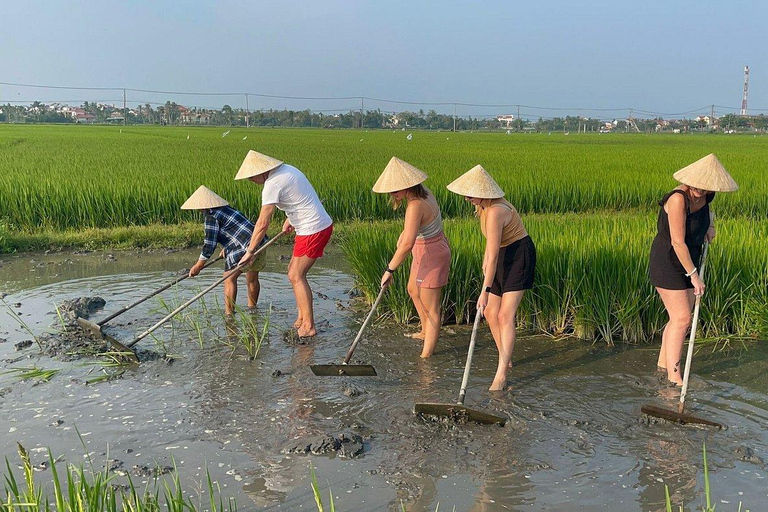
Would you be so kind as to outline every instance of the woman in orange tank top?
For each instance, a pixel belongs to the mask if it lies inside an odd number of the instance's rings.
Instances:
[[[483,286],[477,304],[478,310],[487,320],[499,353],[498,367],[489,391],[500,391],[506,387],[507,372],[511,366],[511,358],[516,336],[516,314],[525,290],[533,288],[536,260],[536,252],[534,244],[524,227],[521,219],[515,208],[503,198],[504,192],[486,171],[478,165],[448,185],[448,189],[462,196],[474,205],[480,221],[480,227],[486,242],[483,264]]]

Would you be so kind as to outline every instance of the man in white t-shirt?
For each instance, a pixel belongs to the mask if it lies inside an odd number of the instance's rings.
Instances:
[[[333,231],[333,222],[325,210],[315,191],[303,173],[296,168],[281,161],[251,150],[247,155],[236,176],[235,180],[246,179],[263,186],[262,195],[262,208],[254,229],[250,244],[239,264],[249,264],[254,257],[254,253],[266,233],[276,208],[286,213],[287,218],[283,226],[283,231],[295,231],[296,237],[292,257],[288,269],[288,277],[292,285],[298,309],[297,319],[294,325],[300,337],[315,336],[316,331],[313,313],[313,297],[306,275],[317,259],[322,256]]]

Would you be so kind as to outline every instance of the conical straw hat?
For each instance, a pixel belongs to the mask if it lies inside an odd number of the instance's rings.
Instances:
[[[377,193],[389,193],[407,189],[425,181],[428,177],[424,172],[410,164],[398,158],[393,156],[378,179],[372,190]]]
[[[230,204],[225,200],[206,187],[201,185],[186,201],[181,207],[181,209],[188,210],[193,210],[215,208]]]
[[[738,189],[738,185],[714,154],[710,154],[674,173],[673,177],[679,182],[689,186],[708,191],[719,192],[730,192]]]
[[[481,165],[477,165],[446,186],[449,190],[462,196],[483,199],[492,199],[504,197],[505,193]]]
[[[240,180],[249,178],[272,170],[283,164],[283,162],[269,156],[250,150],[244,160],[234,180]]]

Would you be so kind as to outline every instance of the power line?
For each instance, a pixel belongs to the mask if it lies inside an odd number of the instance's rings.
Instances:
[[[631,110],[635,112],[647,115],[668,116],[677,116],[698,113],[709,109],[712,105],[682,112],[662,112],[632,107],[607,107],[603,108],[591,107],[552,107],[532,105],[520,103],[480,103],[449,101],[432,102],[424,101],[409,101],[374,97],[361,95],[355,96],[302,96],[280,95],[246,92],[195,92],[116,87],[88,87],[32,84],[11,82],[0,82],[0,85],[41,89],[68,90],[119,91],[186,96],[253,96],[259,98],[307,101],[366,101],[400,105],[423,106],[455,106],[479,108],[523,108],[535,111],[570,112],[627,112]],[[739,108],[716,105],[716,107],[735,111]],[[753,108],[752,111],[762,112],[768,109],[761,109]],[[142,101],[144,103],[163,104],[159,102],[150,102]],[[134,103],[140,100],[129,100]]]

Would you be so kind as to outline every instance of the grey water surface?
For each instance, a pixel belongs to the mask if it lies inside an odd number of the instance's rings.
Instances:
[[[337,510],[427,510],[487,511],[664,510],[664,484],[669,486],[673,504],[697,511],[704,502],[702,444],[706,441],[713,498],[718,510],[768,510],[768,343],[755,341],[723,352],[704,345],[695,356],[689,395],[689,411],[728,425],[723,431],[653,422],[639,412],[644,403],[674,408],[680,391],[665,387],[655,370],[657,345],[607,347],[573,340],[521,334],[514,352],[509,391],[492,394],[487,391],[496,366],[496,350],[487,328],[482,325],[470,379],[466,405],[509,418],[506,427],[432,422],[411,414],[415,402],[454,402],[458,395],[469,336],[469,326],[448,326],[432,359],[421,361],[419,343],[403,336],[410,330],[382,318],[371,326],[353,359],[375,365],[379,377],[315,377],[307,365],[341,361],[365,314],[365,305],[353,297],[354,282],[337,247],[311,271],[319,333],[312,341],[298,340],[289,332],[296,313],[286,274],[288,247],[269,252],[258,311],[240,315],[229,325],[223,320],[221,290],[215,290],[190,312],[139,345],[173,356],[173,362],[160,358],[127,369],[119,379],[88,385],[84,381],[104,373],[93,356],[64,362],[40,354],[36,345],[16,351],[15,343],[33,339],[20,320],[36,334],[59,327],[55,306],[70,298],[99,295],[107,301],[104,309],[90,318],[96,320],[173,279],[177,272],[197,260],[195,251],[25,254],[0,257],[0,291],[6,293],[0,314],[0,454],[17,466],[16,442],[30,450],[35,465],[47,459],[47,448],[68,463],[85,464],[89,454],[97,470],[110,460],[118,482],[137,467],[175,466],[188,493],[196,497],[204,486],[205,468],[242,510],[316,510],[310,484],[310,466],[314,467],[325,500],[332,491]],[[112,321],[111,334],[127,341],[221,274],[219,266],[162,294],[165,305],[155,298]],[[250,326],[261,328],[269,317],[269,333],[254,361],[237,341]],[[20,381],[6,371],[31,366],[62,370],[48,382]],[[326,439],[341,436],[354,440],[341,452],[328,448]],[[295,453],[309,444],[329,453]],[[50,470],[35,473],[41,482],[50,481]],[[244,305],[245,291],[241,283],[239,302]]]

